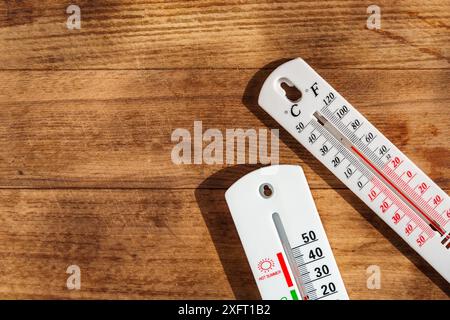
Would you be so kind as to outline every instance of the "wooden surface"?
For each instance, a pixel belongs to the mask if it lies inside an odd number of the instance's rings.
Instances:
[[[224,200],[224,192],[231,183],[258,165],[174,165],[171,160],[171,132],[179,127],[193,131],[193,121],[202,120],[204,128],[277,128],[275,122],[257,107],[256,98],[262,81],[283,59],[302,56],[323,76],[448,193],[450,189],[450,132],[449,85],[450,1],[376,1],[382,11],[382,29],[374,32],[365,28],[369,1],[284,1],[260,4],[256,1],[188,1],[184,2],[128,1],[77,1],[82,11],[82,30],[67,30],[65,9],[72,1],[0,1],[0,298],[168,298],[172,299],[259,298],[242,249]],[[450,286],[360,201],[286,133],[280,132],[280,163],[302,164],[351,299],[449,299]],[[66,268],[73,263],[81,267],[81,291],[71,291],[66,288]],[[370,290],[366,286],[366,267],[377,264],[382,269],[381,290]]]

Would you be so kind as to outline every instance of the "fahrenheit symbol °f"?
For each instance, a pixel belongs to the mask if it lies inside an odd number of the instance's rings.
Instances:
[[[311,89],[314,93],[315,97],[319,96],[318,95],[318,85],[316,81],[310,88],[311,88]]]

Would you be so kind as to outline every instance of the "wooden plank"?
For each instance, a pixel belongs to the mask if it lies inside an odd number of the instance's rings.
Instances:
[[[186,298],[201,299],[224,298],[258,298],[258,294],[232,221],[224,200],[224,190],[65,190],[1,190],[0,221],[0,298]],[[441,278],[358,199],[346,190],[313,190],[313,194],[351,299],[446,299],[447,283]],[[78,265],[81,270],[81,291],[71,291],[66,288],[66,270],[69,265]],[[366,270],[371,264],[381,267],[381,290],[369,290],[366,285],[367,277]]]
[[[220,2],[207,0],[167,2],[145,0],[137,1],[76,1],[81,9],[81,30],[68,30],[66,26],[66,7],[73,2],[45,0],[41,1],[0,1],[0,69],[94,69],[191,68],[259,68],[273,60],[295,56],[302,56],[318,68],[448,68],[450,42],[448,30],[450,17],[445,13],[450,11],[449,1],[432,0],[425,2],[417,0],[388,1],[384,0],[376,1],[382,10],[381,31],[374,31],[366,29],[367,7],[373,3],[369,1],[284,1],[272,3],[261,3],[257,1],[232,1]]]
[[[442,0],[377,1],[382,10],[381,31],[366,30],[368,1],[279,1],[271,4],[258,1],[187,1],[165,2],[148,0],[76,1],[82,11],[82,29],[69,31],[65,25],[69,1],[5,1],[0,1],[0,223],[0,298],[143,298],[196,299],[229,298],[255,299],[259,297],[224,199],[224,188],[259,165],[207,164],[176,165],[171,161],[172,131],[184,127],[192,133],[194,121],[203,121],[203,129],[268,129],[278,125],[255,105],[260,85],[281,59],[302,56],[448,193],[449,188],[449,102],[450,3]],[[351,299],[449,299],[449,285],[364,205],[287,134],[281,130],[280,162],[303,165]],[[66,268],[73,263],[82,267],[82,287],[79,292],[66,289]],[[378,265],[381,269],[381,290],[367,290],[367,266]]]
[[[0,98],[0,186],[11,188],[87,187],[118,188],[192,188],[198,186],[209,176],[232,163],[212,165],[175,165],[171,159],[171,152],[176,143],[171,141],[171,133],[178,128],[186,128],[193,137],[194,121],[202,121],[203,129],[218,128],[225,137],[226,129],[257,129],[278,128],[277,124],[256,105],[259,88],[270,70],[197,70],[133,71],[1,71]],[[443,188],[450,188],[448,161],[449,154],[450,112],[447,102],[450,98],[447,86],[450,78],[449,70],[347,70],[338,72],[327,69],[318,71],[375,125]],[[341,183],[285,132],[281,129],[279,154],[281,163],[298,163],[303,166],[312,188],[344,188]],[[209,180],[208,188],[226,188],[249,169],[238,165],[233,170],[234,174],[215,180]]]
[[[43,192],[27,191],[6,192],[1,203],[0,260],[0,295],[4,298],[56,298],[60,297],[105,298],[182,298],[190,297],[205,298],[233,296],[230,289],[204,222],[196,207],[191,190],[189,199],[185,193],[170,191],[163,197],[162,192],[122,191],[84,191],[68,190],[61,192],[48,190]],[[66,288],[66,267],[76,264],[82,271],[82,291],[72,292]]]

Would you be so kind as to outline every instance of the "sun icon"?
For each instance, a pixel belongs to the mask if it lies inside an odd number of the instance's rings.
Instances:
[[[269,258],[265,258],[265,259],[260,260],[258,264],[258,269],[262,272],[266,273],[273,269],[274,265],[274,261],[273,260]]]

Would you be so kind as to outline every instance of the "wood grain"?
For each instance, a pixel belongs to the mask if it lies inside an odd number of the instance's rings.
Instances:
[[[269,73],[285,59],[301,56],[446,191],[450,190],[450,151],[449,66],[450,40],[450,2],[441,0],[377,1],[382,11],[381,31],[366,29],[368,1],[158,1],[143,0],[77,1],[82,13],[82,30],[66,29],[66,8],[72,1],[18,1],[0,0],[0,298],[61,299],[137,298],[150,299],[256,299],[260,298],[223,197],[225,191],[233,182],[261,165],[216,164],[176,165],[171,161],[171,133],[179,127],[193,132],[194,121],[202,121],[203,129],[260,129],[279,128],[256,104],[259,88]],[[450,285],[284,131],[280,130],[280,163],[302,164],[351,299],[449,299]],[[66,289],[67,267],[73,264],[81,266],[81,291]],[[381,290],[368,290],[366,270],[369,265],[380,265],[382,276]]]
[[[68,15],[64,12],[71,1],[46,1],[1,1],[0,6],[0,41],[1,69],[77,69],[206,68],[257,68],[277,59],[301,55],[317,68],[449,68],[449,20],[450,5],[448,1],[433,0],[425,2],[416,0],[391,1],[382,0],[376,2],[382,9],[382,31],[371,31],[366,28],[367,8],[373,1],[283,1],[271,3],[256,1],[180,1],[175,2],[118,0],[112,1],[76,1],[82,9],[82,30],[68,31],[65,25]]]
[[[176,165],[171,160],[171,152],[176,143],[171,141],[172,132],[178,128],[185,128],[193,135],[194,121],[202,121],[204,130],[217,127],[225,136],[226,129],[250,129],[280,128],[256,103],[259,88],[269,71],[265,70],[253,78],[254,70],[235,71],[231,70],[208,71],[204,70],[147,71],[84,71],[44,72],[4,71],[0,97],[0,106],[3,111],[0,121],[0,184],[4,187],[98,187],[192,188],[226,165]],[[450,96],[447,89],[450,71],[427,71],[345,70],[337,74],[332,70],[322,70],[322,74],[375,125],[443,188],[450,187],[448,162],[449,150],[444,144],[450,134],[450,109],[446,106]],[[304,166],[313,188],[343,188],[342,184],[282,129],[279,154],[281,163],[298,163]],[[208,187],[221,188],[231,184],[236,177],[224,177],[223,181],[212,181]]]
[[[240,298],[257,299],[258,295],[241,246],[224,200],[224,190],[190,189],[184,190],[2,190],[0,194],[3,200],[1,204],[0,243],[0,298],[179,298],[209,299],[214,298]],[[391,231],[386,229],[384,223],[348,190],[313,190],[313,194],[344,280],[351,298],[402,299],[446,298],[443,280],[421,259]],[[80,265],[82,273],[82,291],[70,291],[65,288],[67,276],[65,269],[72,264]],[[366,267],[377,264],[382,270],[381,290],[369,290],[366,286]],[[417,291],[417,283],[428,289]]]

